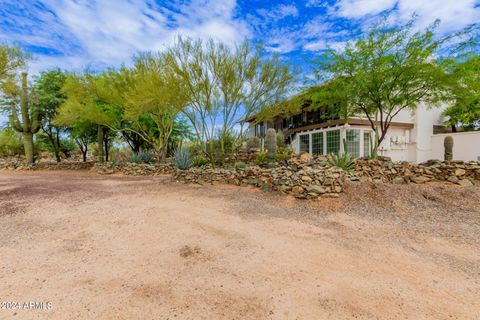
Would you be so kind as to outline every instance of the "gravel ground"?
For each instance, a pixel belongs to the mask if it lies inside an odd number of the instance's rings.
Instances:
[[[351,183],[340,198],[304,201],[273,193],[266,194],[254,189],[220,185],[208,186],[184,185],[170,182],[168,177],[146,177],[100,176],[85,172],[5,172],[0,172],[0,304],[0,319],[360,319],[480,319],[480,186],[466,188],[438,183],[423,185],[392,185],[369,183]],[[27,308],[23,302],[37,302],[36,308]]]

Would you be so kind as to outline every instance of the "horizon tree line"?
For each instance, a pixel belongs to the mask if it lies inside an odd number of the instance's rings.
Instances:
[[[303,92],[301,100],[291,96],[297,77],[292,66],[282,61],[280,55],[267,55],[261,46],[253,46],[246,40],[232,48],[220,42],[178,38],[174,45],[161,52],[138,53],[133,59],[132,67],[111,68],[99,73],[87,69],[82,73],[71,73],[56,69],[41,72],[29,87],[26,73],[19,71],[28,63],[29,55],[17,47],[0,46],[0,88],[3,108],[9,115],[9,126],[22,134],[27,162],[33,163],[33,135],[40,131],[58,162],[62,148],[62,137],[68,135],[75,141],[85,160],[89,144],[97,140],[97,161],[108,161],[109,150],[115,137],[121,137],[135,153],[148,149],[153,151],[159,162],[165,161],[170,151],[183,140],[190,140],[200,155],[213,165],[223,165],[245,137],[244,119],[256,113],[258,121],[271,120],[276,117],[299,113],[306,98],[311,101],[310,110],[323,108],[344,118],[362,115],[368,119],[374,135],[371,154],[375,157],[394,117],[402,110],[413,110],[422,101],[433,107],[445,102],[450,105],[444,113],[448,118],[446,124],[454,128],[477,129],[480,124],[480,58],[478,54],[478,27],[471,26],[460,32],[441,37],[435,33],[438,22],[423,30],[415,32],[413,20],[404,25],[396,27],[384,25],[374,27],[359,39],[348,43],[342,51],[327,50],[320,55],[314,69],[318,81]]]

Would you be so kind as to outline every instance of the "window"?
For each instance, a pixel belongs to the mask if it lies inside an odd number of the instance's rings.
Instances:
[[[305,152],[309,153],[310,151],[309,144],[310,136],[309,134],[299,135],[300,143],[300,153],[304,153]]]
[[[265,135],[265,130],[264,123],[262,122],[255,124],[255,136],[260,137],[264,137]]]
[[[320,133],[313,133],[312,136],[312,154],[315,155],[319,155],[323,154],[323,132],[318,132]]]
[[[326,134],[327,154],[333,153],[337,154],[340,150],[340,130],[332,130],[326,132]]]
[[[364,132],[363,136],[364,138],[364,149],[363,156],[366,157],[370,157],[371,149],[371,142],[372,144],[371,137],[371,132]]]
[[[356,158],[360,157],[360,130],[356,129],[351,129],[346,131],[346,151],[351,155]]]

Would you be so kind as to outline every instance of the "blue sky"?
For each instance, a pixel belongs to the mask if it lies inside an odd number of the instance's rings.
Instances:
[[[103,0],[95,1],[73,0],[47,0],[43,1],[25,0],[0,0],[0,42],[17,43],[32,52],[35,58],[29,65],[30,73],[36,73],[42,70],[57,67],[69,70],[81,70],[87,66],[97,68],[114,67],[131,61],[131,56],[137,51],[161,50],[173,42],[178,35],[205,38],[211,37],[232,44],[247,38],[252,41],[263,41],[270,52],[279,52],[285,60],[308,68],[308,64],[318,53],[327,48],[340,49],[351,39],[373,24],[377,23],[382,15],[387,15],[389,23],[398,24],[409,20],[413,14],[418,15],[418,28],[429,25],[437,18],[442,21],[439,31],[443,33],[458,30],[471,23],[480,21],[480,0],[308,0],[304,1],[224,0],[166,0],[162,1],[140,0]]]

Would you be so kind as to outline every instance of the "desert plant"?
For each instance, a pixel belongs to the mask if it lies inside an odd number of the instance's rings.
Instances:
[[[290,149],[286,147],[279,147],[277,150],[276,156],[275,157],[276,161],[285,163],[292,157],[293,151]]]
[[[178,169],[185,170],[191,167],[192,163],[192,159],[190,153],[187,148],[183,147],[178,147],[175,151],[173,156],[172,161]]]
[[[202,156],[197,156],[193,158],[192,162],[192,166],[195,167],[201,167],[207,164],[208,162],[206,158]]]
[[[0,156],[9,156],[14,155],[23,154],[24,151],[20,133],[17,132],[12,129],[9,128],[5,129],[0,129]]]
[[[241,162],[236,162],[234,166],[236,170],[242,170],[246,168],[246,163],[244,162],[239,161]]]
[[[346,153],[338,154],[332,154],[328,161],[330,165],[343,169],[343,170],[348,172],[354,169],[355,165],[354,159],[351,154],[344,152]]]
[[[267,153],[267,158],[269,162],[273,162],[275,159],[275,157],[277,149],[277,137],[275,129],[271,128],[270,127],[267,131],[265,139],[265,146]]]
[[[444,159],[445,161],[449,161],[453,160],[453,147],[454,143],[453,138],[452,136],[446,136],[444,139]]]
[[[255,136],[250,138],[246,141],[246,147],[250,149],[257,148],[261,148],[261,142],[259,138]]]
[[[150,164],[154,162],[155,160],[155,158],[153,154],[150,150],[144,150],[140,152],[139,151],[138,156],[143,163]]]
[[[267,156],[267,152],[263,151],[261,151],[257,156],[255,160],[255,164],[260,165],[265,165],[268,161]]]
[[[137,164],[142,162],[142,161],[139,155],[137,154],[139,153],[132,153],[128,159],[128,162],[133,163],[137,163]]]
[[[20,93],[20,102],[21,122],[17,112],[17,108],[15,104],[11,104],[10,123],[12,128],[21,133],[22,133],[25,153],[27,163],[34,163],[33,152],[34,152],[33,141],[33,135],[37,133],[40,129],[40,113],[38,108],[33,105],[30,95],[27,83],[27,73],[23,72],[22,75],[22,79]]]

